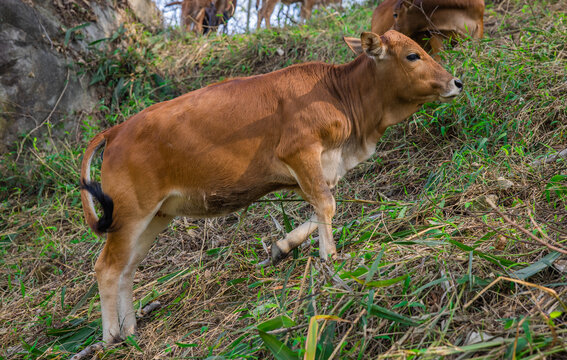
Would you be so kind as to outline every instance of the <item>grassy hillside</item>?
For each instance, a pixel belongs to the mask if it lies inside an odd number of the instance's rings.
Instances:
[[[136,275],[134,295],[137,307],[159,299],[161,308],[139,319],[139,337],[99,354],[102,358],[296,359],[313,350],[317,359],[438,359],[561,359],[567,357],[567,258],[544,244],[567,249],[567,160],[552,156],[567,147],[567,4],[560,0],[487,2],[484,40],[464,43],[444,53],[442,64],[465,82],[465,93],[451,104],[428,104],[404,123],[390,129],[378,144],[376,155],[351,171],[336,189],[335,239],[343,259],[332,265],[333,279],[317,259],[317,233],[309,245],[276,267],[259,268],[255,265],[267,257],[265,247],[308,218],[311,207],[288,192],[272,194],[242,211],[223,218],[202,220],[178,218],[161,234]],[[304,26],[230,36],[195,37],[172,29],[155,35],[136,25],[128,25],[112,39],[98,44],[99,50],[83,63],[84,71],[93,74],[93,85],[104,90],[98,110],[84,120],[78,139],[31,138],[0,160],[0,359],[64,358],[101,338],[100,311],[93,267],[105,241],[86,229],[78,193],[79,165],[85,145],[94,134],[155,103],[225,78],[267,72],[295,63],[314,60],[341,63],[353,58],[341,39],[343,35],[354,36],[369,27],[373,4],[348,8],[344,12],[320,11]]]

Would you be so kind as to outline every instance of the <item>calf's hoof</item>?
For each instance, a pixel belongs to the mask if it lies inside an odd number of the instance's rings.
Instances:
[[[277,245],[276,243],[273,243],[271,249],[272,266],[277,264],[286,257],[288,256],[288,253],[284,253]]]

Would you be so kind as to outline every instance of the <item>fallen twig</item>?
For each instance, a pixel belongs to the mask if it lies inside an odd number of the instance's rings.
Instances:
[[[487,291],[493,286],[500,281],[505,280],[517,283],[523,285],[536,288],[540,290],[545,292],[555,298],[562,307],[567,311],[567,306],[563,302],[558,295],[557,292],[552,289],[547,288],[539,285],[520,280],[507,277],[499,277],[493,281],[475,296],[475,297],[465,304],[463,308],[466,309],[483,294]]]
[[[527,236],[550,249],[561,253],[563,254],[567,254],[567,250],[561,247],[553,246],[555,245],[550,244],[534,235],[530,232],[514,222],[502,212],[500,210],[489,198],[486,198],[486,203],[491,207],[509,224]]]
[[[362,316],[366,313],[366,309],[363,309],[358,315],[355,320],[351,323],[351,325],[344,335],[339,343],[335,348],[333,352],[329,357],[328,360],[330,360],[334,358],[334,357],[339,351],[342,345],[354,327],[358,322]]]
[[[103,347],[104,347],[102,342],[98,342],[90,345],[70,358],[70,360],[80,360],[86,358],[91,355],[103,349]]]
[[[309,272],[312,259],[311,257],[308,257],[307,263],[305,269],[302,280],[301,279],[300,290],[298,295],[298,299],[302,298],[305,287],[306,280],[308,273]],[[300,304],[298,301],[298,303],[294,310],[292,315],[292,319],[296,319],[295,318],[299,309]]]
[[[273,330],[266,332],[269,334],[280,334],[289,332],[307,327],[309,323],[306,323],[286,328],[281,328]]]
[[[532,166],[539,166],[545,163],[546,164],[554,162],[560,159],[567,159],[567,148],[557,153],[547,157],[533,161],[528,165]]]

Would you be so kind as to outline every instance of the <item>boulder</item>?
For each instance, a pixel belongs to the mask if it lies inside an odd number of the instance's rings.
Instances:
[[[111,36],[126,18],[124,9],[115,7],[112,0],[56,0],[52,1],[30,0],[0,0],[0,154],[13,147],[16,141],[31,132],[35,136],[44,131],[48,119],[52,127],[54,136],[64,136],[78,128],[80,116],[74,116],[79,112],[93,110],[98,102],[98,97],[94,89],[88,89],[89,80],[87,75],[78,76],[73,62],[89,51],[88,44],[98,39]],[[151,0],[128,0],[127,4],[139,20],[152,27],[160,26],[161,22],[159,12]],[[83,24],[87,24],[79,29],[83,35],[81,39],[68,40],[66,45],[65,36],[68,30]]]

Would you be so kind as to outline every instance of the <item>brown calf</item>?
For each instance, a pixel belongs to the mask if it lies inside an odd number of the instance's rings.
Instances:
[[[378,34],[382,34],[391,29],[401,32],[411,38],[432,54],[436,55],[443,47],[443,39],[449,39],[454,40],[469,35],[473,38],[483,38],[483,17],[485,5],[483,0],[384,0],[373,12],[371,27],[372,31]]]
[[[153,105],[121,123],[95,136],[86,149],[81,168],[81,198],[87,223],[97,233],[108,232],[107,240],[95,267],[100,292],[104,341],[108,343],[133,334],[136,326],[132,287],[135,270],[150,248],[157,235],[176,216],[206,217],[221,216],[245,207],[267,193],[280,189],[292,189],[314,207],[314,216],[272,245],[272,259],[275,264],[304,241],[315,229],[319,229],[319,252],[321,259],[337,256],[331,225],[336,207],[331,190],[345,173],[372,155],[378,140],[389,126],[399,123],[418,110],[423,103],[437,100],[448,101],[460,94],[463,85],[430,57],[417,43],[394,30],[381,36],[364,32],[360,39],[344,38],[348,45],[360,55],[350,63],[339,65],[312,63],[296,65],[268,74],[230,80],[208,86],[171,100]],[[90,165],[96,151],[105,145],[101,173],[102,187],[90,179]],[[94,198],[102,204],[104,215],[99,219],[95,213]]]
[[[260,29],[262,21],[265,20],[266,27],[269,28],[271,27],[270,23],[270,19],[274,10],[275,6],[280,2],[288,6],[294,3],[301,3],[301,7],[300,14],[301,19],[305,20],[309,19],[312,13],[313,7],[318,5],[327,6],[335,3],[340,4],[342,3],[342,0],[263,0],[261,6],[258,11],[257,29]],[[260,0],[257,0],[256,7],[258,8]]]

